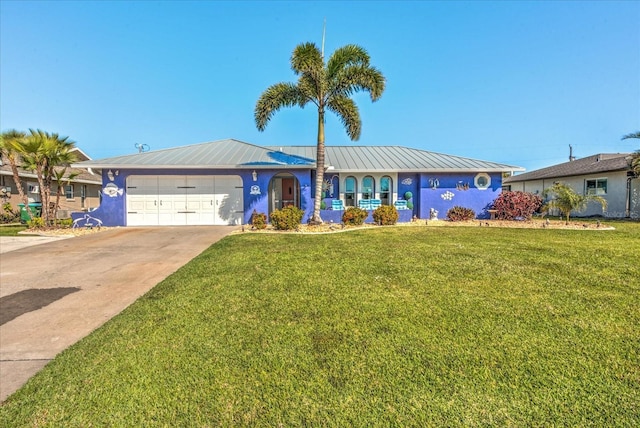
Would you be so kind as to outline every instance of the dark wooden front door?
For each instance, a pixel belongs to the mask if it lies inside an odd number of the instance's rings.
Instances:
[[[293,178],[282,178],[282,187],[281,191],[282,197],[282,208],[291,205],[295,205],[295,198],[294,194],[295,190],[294,187],[295,183]]]

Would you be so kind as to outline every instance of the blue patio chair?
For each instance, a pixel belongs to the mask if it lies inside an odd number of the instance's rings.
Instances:
[[[374,210],[380,207],[381,205],[381,200],[379,199],[370,199],[371,207],[370,209]]]
[[[406,200],[398,200],[394,202],[394,206],[395,206],[397,210],[406,210],[408,209]]]
[[[334,210],[344,210],[343,200],[332,200],[332,205],[331,209]]]
[[[370,210],[371,208],[371,200],[369,199],[363,199],[359,200],[359,208],[367,210]]]

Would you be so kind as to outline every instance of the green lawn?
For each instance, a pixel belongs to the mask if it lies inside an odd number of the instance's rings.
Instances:
[[[328,235],[238,234],[220,241],[159,285],[113,320],[57,357],[0,408],[0,426],[439,426],[640,426],[640,224],[620,222],[613,231],[499,229],[493,228],[397,227]]]
[[[1,226],[0,227],[0,236],[18,236],[18,233],[27,229],[27,225],[3,225]]]

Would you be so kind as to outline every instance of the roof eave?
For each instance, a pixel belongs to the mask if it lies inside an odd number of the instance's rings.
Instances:
[[[626,168],[619,168],[615,169],[610,169],[602,171],[582,172],[575,174],[552,174],[543,176],[535,177],[525,177],[521,178],[524,174],[520,176],[518,175],[513,176],[509,177],[509,182],[516,182],[535,181],[540,180],[555,179],[575,177],[604,174],[612,172],[623,172],[629,170]]]
[[[315,165],[279,165],[275,164],[271,165],[192,165],[145,165],[109,163],[84,165],[80,163],[70,165],[75,168],[88,169],[116,169],[143,169],[147,170],[156,169],[176,169],[185,170],[208,169],[240,169],[244,170],[265,169],[279,169],[283,168],[292,169],[315,169]]]
[[[525,169],[521,167],[509,167],[507,168],[433,168],[392,170],[372,169],[334,169],[329,171],[333,173],[373,173],[371,172],[380,173],[458,173],[481,172],[488,172],[497,173],[517,171],[525,171]]]

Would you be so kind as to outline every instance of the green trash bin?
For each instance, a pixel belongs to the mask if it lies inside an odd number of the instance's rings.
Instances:
[[[32,217],[41,217],[42,203],[28,203],[28,207],[32,214]],[[26,209],[24,204],[18,204],[20,211],[20,217],[22,222],[26,222],[30,220],[29,214]]]

